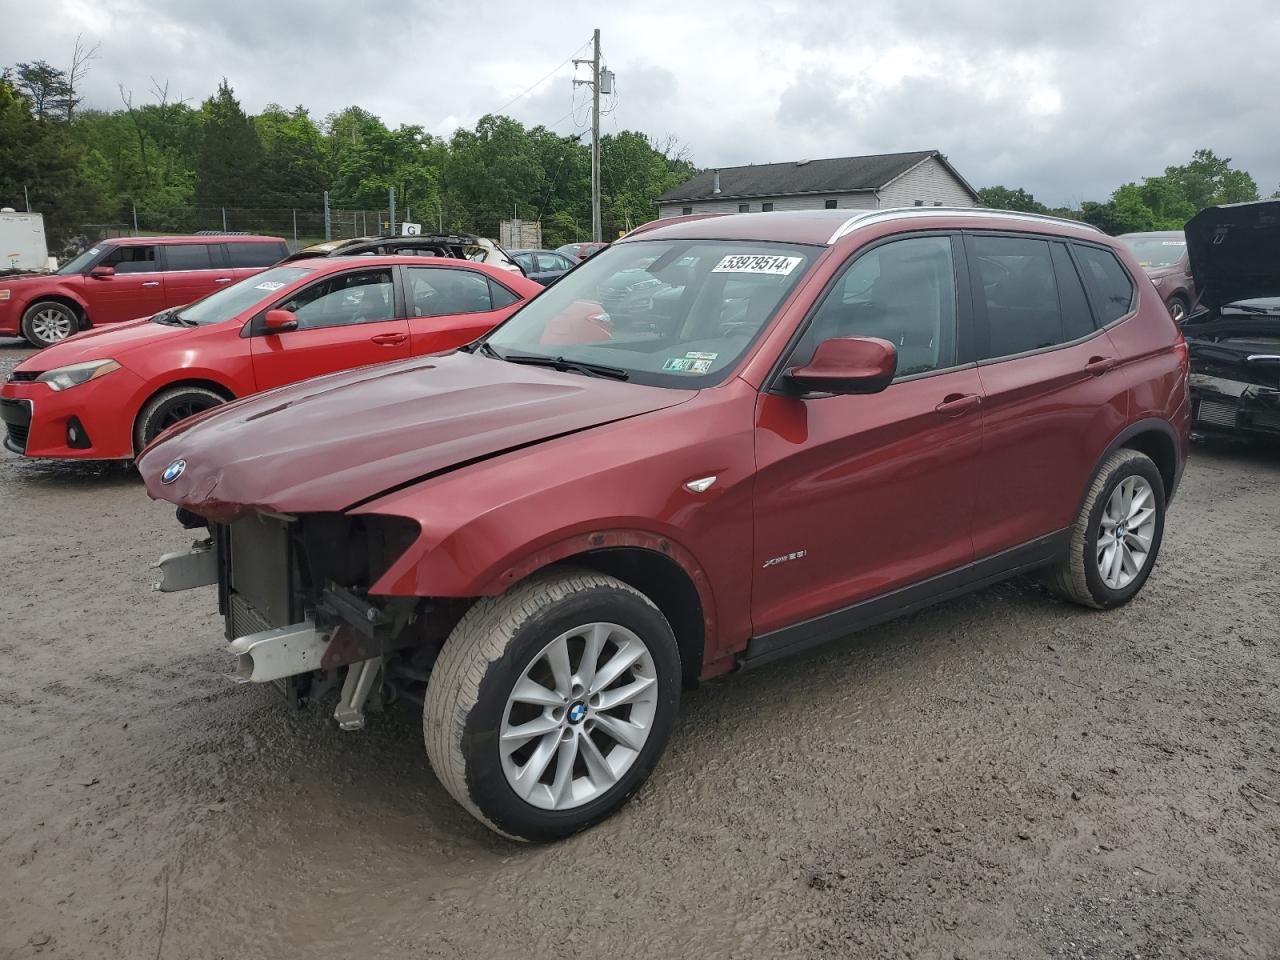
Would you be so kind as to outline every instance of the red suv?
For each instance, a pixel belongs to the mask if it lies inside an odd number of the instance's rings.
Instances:
[[[53,274],[0,279],[0,335],[20,335],[39,348],[63,340],[80,330],[151,315],[162,309],[192,302],[227,284],[257,272],[288,255],[284,239],[264,236],[201,235],[177,237],[146,237],[106,240],[71,260]]]
[[[857,212],[816,211],[667,221],[632,232],[523,306],[488,336],[460,351],[301,383],[180,424],[143,454],[139,467],[152,496],[178,503],[181,520],[210,534],[192,553],[163,559],[161,590],[215,583],[241,680],[277,682],[292,697],[336,692],[338,725],[354,730],[380,693],[423,699],[427,756],[446,789],[474,815],[501,834],[530,841],[564,836],[602,819],[633,794],[657,762],[670,732],[683,685],[763,663],[1020,572],[1039,571],[1060,596],[1096,608],[1129,602],[1151,574],[1188,447],[1188,358],[1184,339],[1126,247],[1081,224],[999,211],[926,209]],[[639,270],[664,286],[647,310],[609,317],[600,292]]]

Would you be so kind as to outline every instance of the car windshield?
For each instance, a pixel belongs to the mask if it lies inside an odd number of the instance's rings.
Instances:
[[[651,240],[618,244],[591,258],[525,306],[488,338],[487,347],[496,355],[521,362],[560,360],[562,368],[591,374],[593,366],[613,377],[658,386],[695,387],[717,384],[740,359],[823,248],[779,243],[710,240],[672,241]]]
[[[103,250],[103,246],[94,246],[78,255],[58,269],[56,273],[60,275],[70,275],[82,273],[91,261],[97,257]]]
[[[224,288],[180,310],[175,316],[183,323],[189,325],[208,325],[228,320],[294,282],[312,272],[311,268],[303,266],[287,266],[273,268],[246,278],[230,286]]]
[[[1120,238],[1133,253],[1140,265],[1145,269],[1156,269],[1174,266],[1186,254],[1186,240],[1182,236],[1169,234],[1161,236],[1133,236]]]

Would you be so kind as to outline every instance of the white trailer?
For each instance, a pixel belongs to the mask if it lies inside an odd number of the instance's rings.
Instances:
[[[50,263],[42,214],[29,212],[21,213],[7,207],[0,210],[0,270],[49,270]]]

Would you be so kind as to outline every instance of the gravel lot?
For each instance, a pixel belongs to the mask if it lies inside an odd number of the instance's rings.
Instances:
[[[1131,606],[1103,615],[1056,603],[1030,581],[1012,581],[764,671],[731,677],[686,696],[669,753],[637,799],[610,822],[556,847],[517,847],[495,838],[452,803],[426,766],[418,714],[407,706],[375,718],[363,734],[340,733],[321,709],[292,712],[269,690],[228,684],[212,589],[166,596],[151,593],[149,563],[189,538],[121,467],[31,463],[0,452],[0,957],[599,957],[644,954],[656,957],[1273,957],[1280,947],[1280,451],[1200,444],[1173,506],[1159,567]],[[30,351],[0,343],[0,374]]]

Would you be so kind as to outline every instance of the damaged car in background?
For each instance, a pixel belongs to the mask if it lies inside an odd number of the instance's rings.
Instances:
[[[1280,201],[1270,200],[1206,208],[1188,223],[1186,230],[1191,267],[1200,295],[1200,308],[1183,323],[1183,331],[1190,349],[1191,369],[1190,386],[1195,430],[1202,433],[1280,439]]]
[[[456,351],[322,377],[197,415],[164,432],[138,459],[150,496],[175,503],[196,544],[161,560],[163,591],[215,584],[238,680],[278,684],[292,699],[336,697],[338,725],[357,730],[380,696],[422,703],[427,758],[443,786],[474,817],[503,835],[528,841],[562,838],[606,818],[637,791],[663,754],[684,687],[783,657],[1018,573],[1039,571],[1056,595],[1090,608],[1115,608],[1134,598],[1157,563],[1166,513],[1185,464],[1189,424],[1186,344],[1128,249],[1087,225],[1021,213],[920,209],[874,211],[822,210],[666,222],[617,241],[524,304],[491,333]],[[635,288],[653,281],[617,320],[601,301],[605,292]]]

